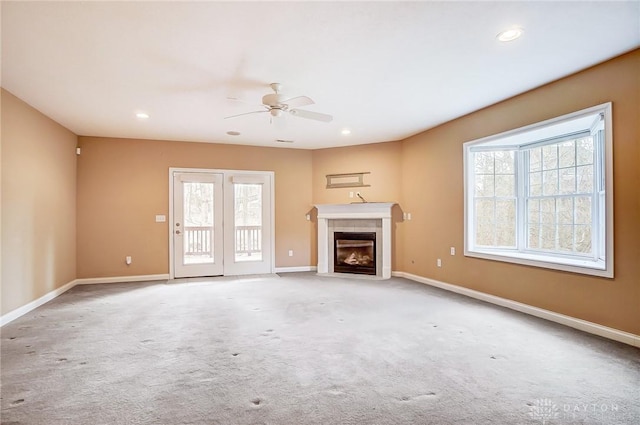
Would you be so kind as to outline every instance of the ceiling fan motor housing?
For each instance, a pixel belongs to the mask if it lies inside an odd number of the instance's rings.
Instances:
[[[268,94],[264,96],[263,95],[262,102],[263,104],[271,107],[275,107],[280,106],[285,99],[284,95],[273,93],[275,94]]]

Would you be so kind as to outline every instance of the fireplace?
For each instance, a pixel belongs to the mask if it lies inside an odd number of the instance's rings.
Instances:
[[[335,273],[340,276],[351,276],[360,278],[387,279],[391,278],[391,263],[392,239],[391,224],[393,203],[366,202],[351,204],[320,204],[316,205],[318,212],[317,218],[318,240],[318,274],[330,276]],[[348,251],[339,257],[337,251]],[[340,242],[337,247],[337,241],[348,241]],[[367,235],[358,237],[353,235]]]
[[[376,275],[376,232],[334,232],[334,272],[341,273],[350,273],[359,274]]]

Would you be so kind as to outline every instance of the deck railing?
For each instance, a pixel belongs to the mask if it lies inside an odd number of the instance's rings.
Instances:
[[[184,235],[185,241],[185,255],[197,256],[198,255],[210,255],[212,252],[212,230],[210,226],[186,226]],[[235,248],[236,253],[241,253],[250,254],[262,251],[262,226],[236,226],[235,237]]]
[[[235,238],[236,244],[236,249],[235,250],[236,254],[244,253],[247,254],[257,253],[262,251],[262,226],[236,226]]]
[[[212,230],[210,226],[186,226],[184,235],[185,241],[185,255],[195,256],[196,255],[208,255],[212,254],[211,239]]]

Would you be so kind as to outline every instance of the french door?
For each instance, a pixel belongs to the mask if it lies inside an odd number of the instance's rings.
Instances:
[[[222,275],[224,271],[223,254],[223,175],[216,173],[174,172],[173,177],[173,229],[174,277],[209,276]]]
[[[273,243],[272,239],[273,225],[272,197],[273,173],[261,172],[221,171],[178,169],[170,169],[171,179],[171,233],[170,237],[171,277],[189,277],[269,273],[273,272]]]
[[[272,272],[272,230],[271,183],[272,175],[255,173],[227,173],[225,177],[224,187],[225,193],[224,203],[225,217],[224,247],[225,261],[224,271],[226,275],[259,274]]]

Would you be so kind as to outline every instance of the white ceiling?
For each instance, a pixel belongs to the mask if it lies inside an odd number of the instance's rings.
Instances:
[[[313,149],[402,139],[468,113],[598,63],[640,46],[640,0],[623,2],[257,2],[2,2],[2,86],[78,135],[231,143]],[[271,124],[267,113],[224,120],[226,116],[260,109],[261,96],[270,92],[270,82],[283,83],[285,95],[309,95],[316,103],[303,109],[331,114],[335,119],[329,124],[287,115],[285,121]],[[524,27],[524,37],[504,44],[495,40],[498,32],[514,24]],[[141,121],[134,116],[137,111],[149,112],[151,118]],[[293,144],[275,143],[275,139],[294,140]],[[256,106],[227,99],[234,96]],[[345,127],[353,132],[347,137],[340,133]],[[241,136],[228,136],[226,131],[239,131]]]

